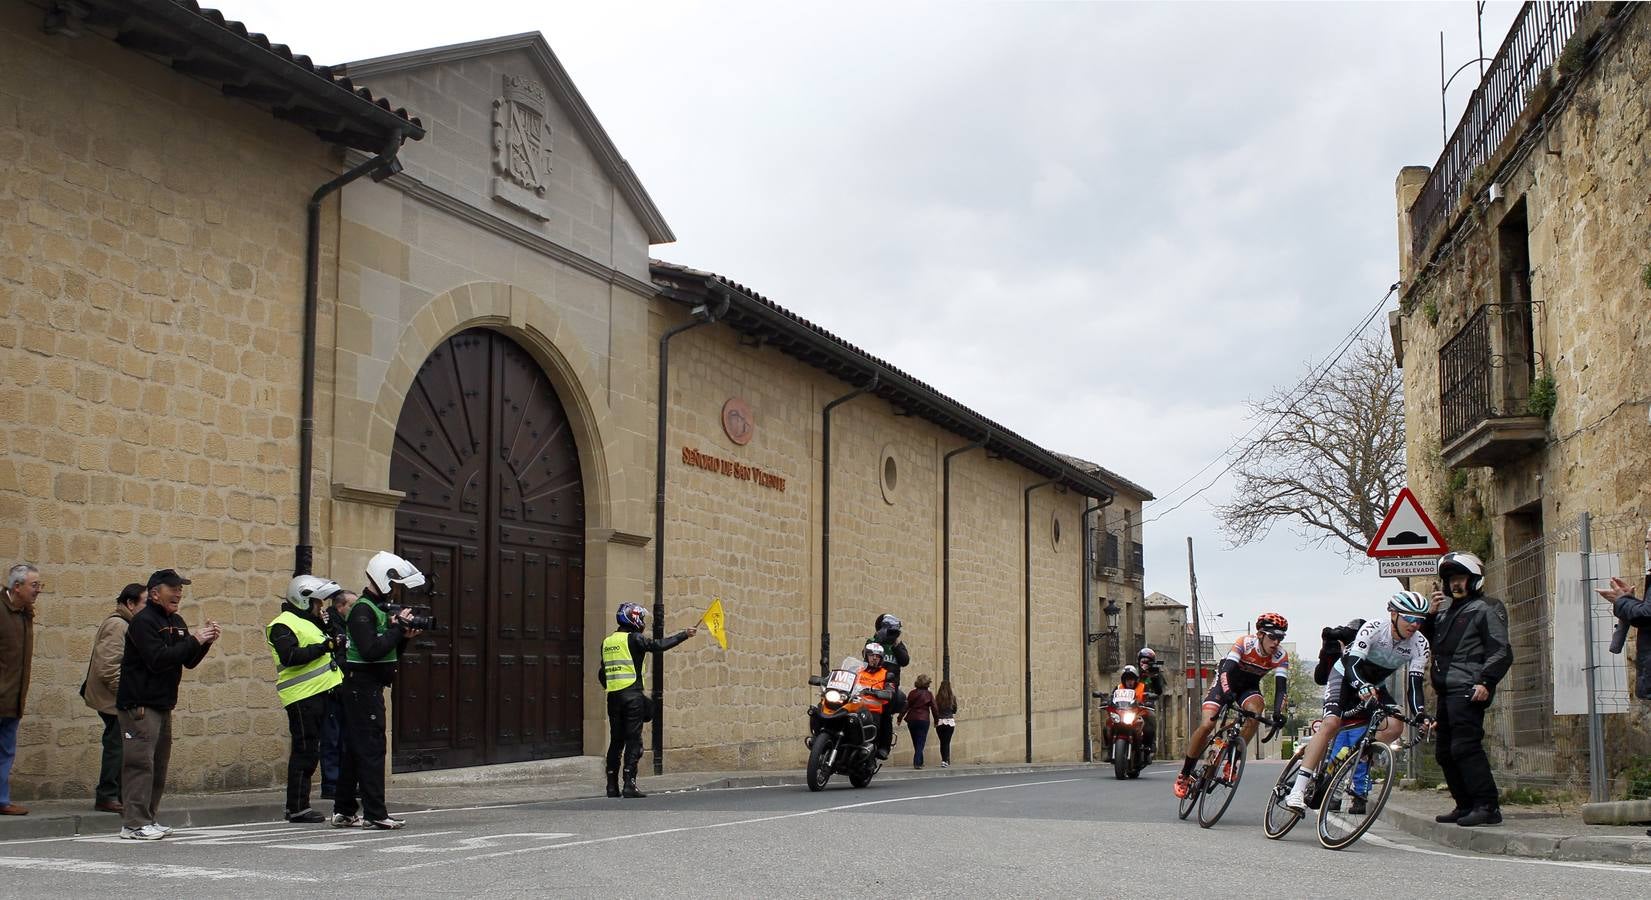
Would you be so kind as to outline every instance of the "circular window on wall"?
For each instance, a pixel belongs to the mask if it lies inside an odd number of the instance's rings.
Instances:
[[[880,455],[879,473],[882,495],[886,502],[892,505],[895,501],[899,475],[897,462],[890,446],[885,446]]]
[[[1056,550],[1060,549],[1062,538],[1062,526],[1060,517],[1057,515],[1052,517],[1051,521],[1050,532],[1052,545]]]

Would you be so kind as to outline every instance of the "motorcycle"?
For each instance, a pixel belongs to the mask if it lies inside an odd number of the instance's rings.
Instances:
[[[1136,778],[1154,760],[1154,750],[1147,745],[1145,734],[1146,721],[1152,710],[1150,702],[1155,696],[1148,694],[1146,703],[1138,703],[1134,689],[1117,688],[1111,694],[1106,705],[1109,723],[1115,779]],[[1094,696],[1099,698],[1108,696],[1103,692],[1095,692]]]
[[[811,676],[808,684],[821,688],[820,700],[808,709],[810,719],[809,756],[807,767],[807,783],[810,791],[822,791],[834,774],[846,774],[855,788],[865,788],[882,766],[876,752],[878,724],[883,706],[894,698],[893,689],[874,689],[858,684],[858,674],[865,666],[859,659],[847,658],[827,677]]]

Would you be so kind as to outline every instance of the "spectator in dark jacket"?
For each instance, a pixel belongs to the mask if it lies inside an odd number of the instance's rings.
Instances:
[[[171,722],[183,669],[197,667],[221,633],[217,623],[212,621],[191,630],[177,613],[185,586],[192,582],[169,568],[152,573],[146,585],[147,605],[133,616],[127,631],[116,704],[123,738],[123,764],[121,785],[124,826],[119,833],[122,838],[157,841],[172,831],[156,822],[156,815],[163,795],[171,748]]]
[[[928,675],[919,675],[915,681],[914,688],[908,695],[906,705],[900,716],[900,720],[908,725],[912,738],[914,752],[913,768],[920,771],[923,767],[924,758],[923,753],[930,725],[935,716],[936,706],[935,698],[929,689],[931,681]]]
[[[343,719],[341,691],[328,692],[321,742],[321,798],[335,799],[343,751]],[[342,667],[344,660],[343,648],[347,640],[347,617],[358,596],[354,591],[343,590],[333,595],[332,602],[326,611],[323,627],[335,640],[335,657]]]
[[[1651,717],[1651,596],[1651,559],[1651,531],[1647,531],[1646,543],[1647,570],[1641,595],[1636,598],[1629,583],[1620,578],[1612,577],[1610,588],[1598,590],[1599,595],[1611,604],[1619,623],[1610,648],[1613,653],[1622,653],[1628,627],[1633,627],[1637,632],[1634,659],[1636,674],[1636,694],[1645,704],[1641,712]],[[1646,834],[1651,837],[1651,828]]]
[[[1432,649],[1431,681],[1437,697],[1436,755],[1455,803],[1454,811],[1437,817],[1437,822],[1471,826],[1501,824],[1499,794],[1483,744],[1484,720],[1498,684],[1511,667],[1513,656],[1508,634],[1508,613],[1500,600],[1483,594],[1484,570],[1482,561],[1471,553],[1450,552],[1441,558],[1437,568],[1443,589],[1432,598],[1438,606],[1448,601],[1448,608],[1431,616],[1422,629]]]

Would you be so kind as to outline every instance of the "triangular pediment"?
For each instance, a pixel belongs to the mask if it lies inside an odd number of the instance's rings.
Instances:
[[[555,166],[551,148],[559,138],[552,134],[541,148],[536,131],[544,126],[544,104],[550,104],[574,132],[573,138],[615,190],[650,244],[671,243],[676,237],[631,168],[620,153],[540,32],[527,33],[439,47],[348,63],[342,67],[354,81],[375,85],[413,108],[429,108],[428,118],[439,123],[443,114],[450,114],[452,127],[464,130],[466,140],[490,144],[494,174],[489,192],[491,198],[543,219],[539,209],[546,191],[543,181],[536,182],[541,164]],[[440,97],[420,96],[430,92],[418,78],[432,70],[447,70],[460,90],[444,91]],[[508,59],[502,78],[491,72],[475,73],[476,63],[492,57]]]

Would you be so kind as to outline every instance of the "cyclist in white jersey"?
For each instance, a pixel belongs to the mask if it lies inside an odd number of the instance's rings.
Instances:
[[[1408,672],[1408,697],[1411,716],[1422,713],[1423,681],[1430,658],[1429,644],[1419,630],[1429,613],[1432,604],[1416,592],[1404,591],[1393,594],[1388,603],[1389,619],[1374,618],[1361,627],[1340,661],[1332,668],[1325,689],[1323,726],[1312,738],[1303,755],[1302,766],[1292,790],[1283,803],[1299,813],[1306,810],[1306,794],[1331,742],[1339,729],[1344,714],[1358,713],[1370,704],[1392,704],[1394,700],[1382,684],[1393,672],[1403,669]],[[1383,742],[1392,742],[1402,730],[1404,722],[1389,718],[1376,738]]]

